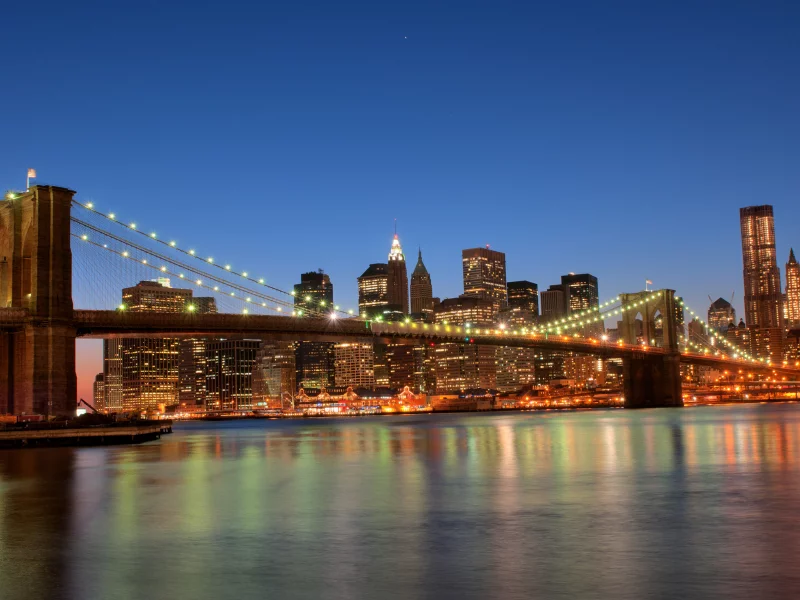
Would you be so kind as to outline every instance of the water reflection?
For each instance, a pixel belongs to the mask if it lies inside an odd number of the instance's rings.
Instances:
[[[800,585],[795,565],[800,556],[800,534],[793,525],[800,494],[800,473],[796,467],[800,437],[800,411],[794,404],[627,412],[461,415],[181,425],[161,442],[128,447],[0,452],[0,590],[3,598],[217,598],[273,595],[280,598],[427,597],[533,598],[614,596],[626,598],[725,595],[729,597],[782,596]]]

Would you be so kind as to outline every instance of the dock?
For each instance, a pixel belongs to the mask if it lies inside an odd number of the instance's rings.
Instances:
[[[172,421],[165,421],[158,423],[134,424],[73,428],[64,428],[0,430],[0,448],[16,448],[62,446],[85,446],[127,444],[133,444],[160,439],[162,435],[172,433]]]

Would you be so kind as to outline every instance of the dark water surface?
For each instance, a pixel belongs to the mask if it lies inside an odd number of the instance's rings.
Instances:
[[[110,599],[333,598],[800,598],[800,405],[753,406],[530,414],[410,416],[320,420],[177,424],[175,434],[145,445],[103,448],[0,451],[0,599],[39,598]]]

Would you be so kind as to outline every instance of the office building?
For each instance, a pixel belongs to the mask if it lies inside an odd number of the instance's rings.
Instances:
[[[105,400],[104,405],[107,412],[116,412],[123,410],[123,400],[122,395],[123,383],[122,360],[122,339],[118,338],[103,339],[103,367]]]
[[[557,284],[549,286],[548,290],[540,292],[541,320],[546,323],[562,318],[567,314],[566,296],[563,286]]]
[[[105,410],[105,397],[104,374],[102,372],[97,374],[93,383],[93,405],[96,410],[101,411]]]
[[[253,406],[252,380],[257,354],[262,341],[255,339],[214,339],[207,342],[206,351],[206,409],[211,410],[236,411],[251,410]]]
[[[742,242],[745,322],[751,330],[752,351],[757,357],[770,359],[773,363],[782,361],[783,350],[780,341],[784,334],[783,298],[780,271],[777,264],[775,241],[773,207],[769,205],[747,207],[740,209],[740,225]],[[755,330],[760,330],[757,335]]]
[[[179,370],[181,341],[177,338],[125,338],[121,342],[122,394],[122,408],[127,411],[159,409],[179,403]],[[127,312],[183,313],[192,299],[192,291],[188,289],[172,288],[169,279],[161,278],[157,281],[142,281],[136,285],[122,290],[122,304]]]
[[[263,341],[256,354],[253,370],[252,388],[253,392],[253,408],[289,408],[292,404],[292,399],[297,388],[296,383],[295,348],[293,342],[281,341]]]
[[[372,263],[368,268],[358,279],[359,305],[359,316],[363,318],[375,318],[383,314],[387,309],[389,305],[388,290],[388,264],[384,263]]]
[[[409,285],[405,258],[399,240],[398,236],[395,232],[388,257],[387,269],[388,273],[387,280],[387,298],[388,304],[396,310],[400,311],[404,315],[409,315]]]
[[[464,295],[491,300],[493,305],[493,319],[507,304],[506,262],[504,253],[490,249],[488,245],[484,248],[475,248],[462,250],[462,265],[464,289]]]
[[[334,345],[335,359],[335,386],[340,387],[366,388],[371,389],[376,388],[373,344],[368,342],[341,342]]]
[[[800,327],[800,266],[796,260],[793,249],[790,249],[789,259],[786,265],[786,310],[787,328],[795,328]]]
[[[180,406],[184,410],[201,410],[205,408],[206,386],[206,346],[207,340],[203,338],[189,338],[181,340],[180,345],[178,376],[178,397]],[[212,297],[196,297],[191,299],[189,305],[195,314],[217,314],[216,300]]]
[[[308,341],[297,342],[295,350],[295,381],[297,386],[309,390],[327,389],[333,384],[334,370],[334,342],[328,342]],[[333,285],[328,275],[321,271],[301,273],[300,283],[294,286],[294,308],[306,314],[327,314],[334,305],[334,292]]]
[[[427,322],[433,322],[434,305],[432,291],[432,282],[431,277],[423,262],[420,249],[418,256],[418,260],[412,273],[410,286],[411,304],[411,314],[415,319]]]
[[[507,282],[508,308],[513,311],[526,315],[519,321],[533,322],[538,318],[539,310],[539,293],[537,284],[526,280]]]
[[[710,327],[721,334],[725,334],[730,324],[736,324],[736,315],[734,307],[726,299],[719,298],[710,304],[708,311],[707,320]]]

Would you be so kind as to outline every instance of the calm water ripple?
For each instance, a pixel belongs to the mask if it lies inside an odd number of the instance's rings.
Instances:
[[[145,445],[103,448],[0,451],[0,599],[268,598],[800,598],[800,404],[681,409],[487,415],[478,414],[317,420],[177,424],[175,434]]]

